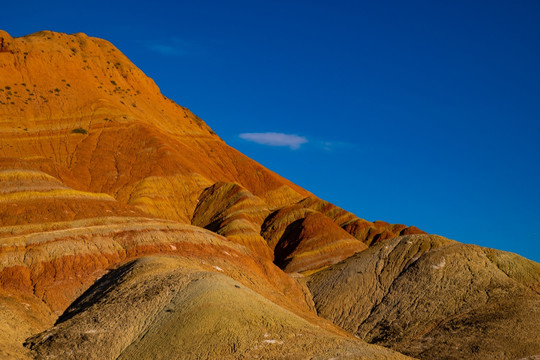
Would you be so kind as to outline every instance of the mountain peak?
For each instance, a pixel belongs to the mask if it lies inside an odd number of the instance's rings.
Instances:
[[[309,193],[265,168],[226,145],[210,128],[207,124],[186,108],[163,96],[155,83],[109,42],[80,33],[70,35],[48,31],[42,31],[13,39],[6,33],[2,37],[6,51],[0,53],[0,116],[3,120],[0,126],[0,150],[5,158],[23,159],[38,170],[60,177],[68,186],[79,190],[112,194],[118,200],[140,206],[152,214],[176,220],[189,221],[198,193],[194,193],[179,202],[174,196],[176,184],[193,182],[199,185],[219,181],[237,182],[256,195],[265,198],[274,206],[296,201]],[[148,186],[159,191],[148,194]]]
[[[70,34],[41,31],[19,38],[0,31],[0,310],[0,357],[23,359],[49,357],[101,359],[206,358],[210,359],[261,358],[350,358],[407,359],[405,355],[360,341],[356,336],[420,358],[499,358],[507,353],[516,358],[539,353],[538,323],[540,269],[538,264],[514,256],[429,235],[414,227],[380,221],[370,222],[317,197],[228,146],[199,117],[162,95],[156,84],[109,42],[80,33]]]

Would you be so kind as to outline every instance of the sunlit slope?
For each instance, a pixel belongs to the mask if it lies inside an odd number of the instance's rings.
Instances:
[[[0,310],[0,329],[4,335],[0,340],[0,358],[23,359],[28,355],[22,344],[26,338],[53,325],[54,320],[85,290],[104,273],[124,262],[151,254],[167,254],[189,259],[203,268],[218,271],[228,270],[229,276],[252,286],[263,297],[305,316],[314,316],[308,293],[299,283],[282,272],[272,263],[272,259],[258,259],[249,249],[221,236],[201,228],[169,220],[150,217],[133,206],[123,204],[107,194],[81,191],[69,187],[53,176],[37,170],[29,169],[26,162],[3,162],[0,171]]]
[[[427,234],[414,226],[408,226],[401,224],[392,224],[382,221],[371,222],[360,218],[353,214],[326,201],[311,196],[304,199],[297,204],[302,207],[318,211],[332,219],[338,225],[353,236],[367,245],[371,245],[381,241],[402,235],[415,234]]]
[[[3,46],[0,50],[0,157],[25,160],[35,168],[58,178],[68,186],[78,190],[111,195],[121,202],[129,202],[147,212],[174,220],[189,222],[199,192],[216,181],[236,181],[272,206],[277,206],[299,200],[307,192],[226,145],[207,125],[188,110],[165,98],[151,79],[147,77],[117,49],[107,41],[80,34],[69,35],[44,31],[20,38],[13,38],[4,32],[0,32]],[[182,191],[182,196],[176,196],[185,181],[191,183],[194,193]]]
[[[299,272],[318,269],[324,266],[333,264],[367,248],[367,246],[342,229],[328,217],[316,211],[304,208],[298,205],[292,205],[274,212],[267,218],[262,226],[262,234],[274,252],[276,264],[288,272]]]
[[[102,193],[95,193],[76,190],[65,185],[55,178],[43,172],[22,167],[16,168],[5,168],[0,163],[0,239],[7,230],[2,227],[11,226],[9,227],[43,223],[42,224],[96,217],[113,215],[118,216],[144,216],[136,207],[129,206],[116,201],[112,196]]]
[[[273,255],[265,240],[260,236],[261,228],[261,224],[270,212],[266,203],[239,185],[234,183],[219,182],[208,188],[200,195],[192,220],[192,224],[208,229],[226,237],[230,240],[243,245],[252,250],[254,254],[268,259],[273,260]]]
[[[353,336],[420,358],[477,359],[519,358],[538,354],[540,265],[512,254],[459,243],[425,233],[413,226],[368,221],[318,198],[226,145],[207,125],[188,110],[163,97],[156,85],[110,43],[81,34],[68,35],[45,31],[19,38],[0,32],[0,335],[0,359],[83,358],[109,359],[184,358],[321,358],[404,358],[401,354],[362,342]]]
[[[10,171],[9,184],[0,195],[1,224],[8,225],[73,220],[87,217],[83,208],[93,207],[102,216],[143,216],[167,219],[208,228],[246,246],[256,254],[271,259],[275,259],[274,248],[259,232],[269,213],[299,202],[301,206],[321,212],[354,237],[367,244],[398,235],[413,228],[379,222],[371,223],[349,214],[347,223],[327,209],[332,205],[313,197],[306,191],[277,175],[228,146],[202,121],[185,108],[164,97],[151,79],[146,76],[109,42],[79,34],[72,35],[44,31],[16,39],[1,31],[0,68],[0,171]],[[303,233],[302,238],[286,240],[303,245],[289,254],[280,253],[278,258],[294,258],[304,264],[300,266],[289,265],[288,271],[312,270],[340,260],[365,248],[333,227],[323,241],[305,245],[313,236]],[[236,205],[237,190],[221,190],[217,196],[209,190],[223,183],[234,184],[256,201],[241,199]],[[319,259],[313,261],[309,254],[314,254]],[[308,221],[310,229],[316,221]],[[27,175],[15,174],[25,170]],[[33,179],[31,173],[41,174]],[[333,232],[341,234],[333,239]],[[317,249],[319,243],[326,248]]]

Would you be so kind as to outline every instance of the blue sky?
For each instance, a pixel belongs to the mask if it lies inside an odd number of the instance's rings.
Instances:
[[[15,37],[45,29],[70,33],[82,32],[111,41],[160,86],[163,93],[202,117],[227,143],[312,192],[364,218],[415,225],[427,231],[460,241],[508,250],[540,262],[540,21],[540,1],[234,1],[204,1],[96,2],[80,4],[68,1],[4,3],[1,27]]]

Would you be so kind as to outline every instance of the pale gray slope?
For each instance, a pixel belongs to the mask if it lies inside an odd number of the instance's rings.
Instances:
[[[512,254],[473,245],[466,245],[437,236],[427,235],[410,235],[388,240],[327,269],[312,275],[307,281],[319,314],[352,333],[369,342],[387,346],[411,356],[427,359],[515,359],[540,353],[540,264]]]

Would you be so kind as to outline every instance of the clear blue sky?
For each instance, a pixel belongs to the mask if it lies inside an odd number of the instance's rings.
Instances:
[[[67,2],[4,2],[0,27],[17,37],[40,30],[85,33],[110,40],[159,85],[163,93],[202,117],[227,143],[312,192],[364,218],[415,225],[427,231],[461,241],[515,252],[540,262],[540,1],[533,1],[234,1],[156,1],[151,2],[119,1]],[[271,146],[250,141],[267,142],[291,146]],[[290,137],[261,133],[297,135]]]

